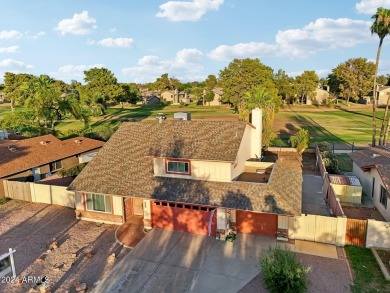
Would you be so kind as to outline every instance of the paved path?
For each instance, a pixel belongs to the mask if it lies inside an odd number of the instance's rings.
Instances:
[[[269,246],[273,246],[277,244],[275,237],[246,234],[238,234],[235,242],[220,242],[210,237],[175,231],[154,228],[111,272],[94,290],[93,293],[136,292],[219,292],[230,293],[237,292],[253,279],[259,272],[258,259],[259,255],[267,250]],[[286,244],[292,251],[309,253],[333,258],[337,258],[336,246],[303,241],[296,241],[295,245]]]
[[[327,206],[322,194],[322,180],[321,176],[311,175],[307,174],[303,174],[302,195],[302,214],[308,214],[317,215],[330,216],[330,212]]]

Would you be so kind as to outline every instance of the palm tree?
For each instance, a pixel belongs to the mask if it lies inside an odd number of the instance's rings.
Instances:
[[[380,56],[382,44],[384,39],[390,32],[390,10],[381,7],[377,9],[377,12],[371,17],[375,20],[371,27],[371,34],[377,34],[379,38],[379,44],[377,52],[376,61],[375,73],[374,77],[373,98],[373,127],[372,142],[372,146],[376,146],[376,112],[377,86],[376,82],[378,70]],[[385,116],[382,124],[382,128],[380,136],[380,141],[383,136],[384,123],[385,123],[386,118]]]

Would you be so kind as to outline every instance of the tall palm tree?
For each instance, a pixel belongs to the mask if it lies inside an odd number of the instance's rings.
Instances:
[[[376,146],[376,112],[377,86],[376,82],[378,70],[380,56],[382,44],[385,37],[390,34],[390,10],[381,7],[377,9],[377,12],[371,17],[375,20],[371,27],[371,34],[377,34],[379,38],[379,44],[377,52],[376,61],[375,73],[374,77],[373,98],[373,127],[372,142],[372,146]],[[383,137],[384,122],[383,121],[380,137]],[[382,120],[385,121],[386,117]]]

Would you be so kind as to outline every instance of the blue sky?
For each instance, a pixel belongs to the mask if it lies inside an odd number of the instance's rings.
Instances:
[[[210,74],[217,74],[234,58],[258,58],[276,71],[281,68],[294,77],[305,70],[314,70],[324,78],[334,67],[350,58],[363,57],[374,61],[379,38],[370,34],[371,16],[379,6],[390,9],[390,0],[336,0],[320,1],[298,0],[193,0],[181,1],[147,0],[140,1],[76,0],[59,1],[55,0],[0,0],[3,15],[0,19],[0,82],[5,71],[30,73],[35,75],[46,74],[68,82],[73,79],[83,81],[83,70],[97,66],[103,66],[111,70],[120,82],[149,82],[166,72],[182,81],[203,80]],[[382,48],[380,74],[390,74],[390,36]]]

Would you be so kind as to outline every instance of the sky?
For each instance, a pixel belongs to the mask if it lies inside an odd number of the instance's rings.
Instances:
[[[379,6],[390,9],[390,0],[330,0],[324,1],[302,0],[190,0],[182,1],[150,0],[67,0],[65,5],[63,0],[0,0],[2,15],[0,19],[0,83],[5,72],[26,73],[37,75],[44,74],[69,82],[73,80],[83,81],[83,71],[93,67],[105,67],[112,71],[120,82],[151,82],[165,73],[184,82],[204,80],[210,73],[216,75],[235,58],[259,58],[261,62],[275,70],[282,69],[291,76],[299,75],[305,70],[315,70],[320,77],[325,77],[339,64],[351,58],[363,57],[375,61],[379,37],[370,33],[371,17]],[[379,74],[390,74],[390,36],[385,40],[382,50]]]

